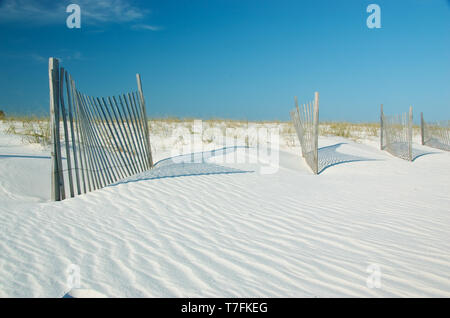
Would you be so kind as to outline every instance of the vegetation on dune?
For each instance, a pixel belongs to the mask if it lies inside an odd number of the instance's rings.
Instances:
[[[283,139],[287,146],[294,146],[298,144],[295,129],[291,122],[271,121],[255,121],[223,119],[215,118],[202,121],[202,140],[206,143],[211,143],[221,136],[214,136],[221,133],[224,136],[232,133],[235,138],[244,137],[239,134],[246,134],[242,131],[249,127],[256,128],[279,128],[280,137]],[[48,117],[28,116],[7,116],[0,110],[0,117],[6,125],[5,130],[6,133],[21,136],[23,141],[27,143],[46,145],[50,144],[50,123]],[[339,136],[357,141],[369,137],[375,138],[379,137],[380,123],[325,122],[321,122],[319,126],[319,134],[322,136]],[[171,138],[175,132],[181,129],[186,129],[190,135],[194,133],[194,118],[189,118],[168,117],[149,120],[149,125],[150,135],[159,138]],[[415,134],[420,133],[420,127],[415,125],[413,128]]]
[[[379,130],[380,126],[379,123],[361,123],[339,122],[324,122],[319,124],[319,134],[323,136],[338,136],[355,140],[369,136],[370,137],[379,137]]]
[[[280,142],[286,144],[287,147],[298,146],[298,141],[293,124],[289,121],[285,122],[279,121],[259,121],[237,120],[214,118],[215,119],[202,120],[203,142],[207,143],[211,143],[219,137],[214,135],[220,134],[238,138],[240,134],[245,135],[242,130],[250,127],[255,128],[279,128],[279,133],[281,138]],[[339,122],[321,122],[319,126],[319,134],[322,136],[338,136],[354,140],[355,141],[370,137],[374,138],[379,137],[379,131],[380,127],[379,123],[361,123]],[[187,129],[189,134],[193,134],[194,119],[166,118],[161,119],[153,119],[149,120],[150,134],[153,136],[163,138],[172,136],[173,132],[178,129]],[[210,129],[221,132],[216,133]]]
[[[21,136],[24,143],[35,144],[40,144],[44,146],[50,144],[50,125],[49,118],[45,117],[29,116],[5,116],[3,119],[6,124],[5,133],[13,135]]]

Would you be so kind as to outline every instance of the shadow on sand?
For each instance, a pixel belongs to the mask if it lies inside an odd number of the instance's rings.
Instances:
[[[236,146],[237,147],[226,147],[210,151],[193,153],[171,157],[159,161],[155,164],[153,169],[130,177],[110,185],[108,186],[114,186],[127,183],[149,180],[190,176],[212,175],[223,174],[250,173],[255,171],[246,171],[228,167],[221,166],[213,163],[206,162],[206,160],[215,156],[223,155],[234,152],[238,148],[248,148]]]
[[[409,155],[409,144],[405,142],[398,142],[390,145],[390,146],[395,154],[394,155],[391,151],[391,154],[397,157],[408,161],[410,160]],[[426,155],[435,154],[437,154],[441,152],[431,151],[420,150],[418,149],[413,147],[412,150],[412,161],[415,161],[416,159]]]
[[[443,143],[442,141],[436,138],[431,138],[431,139],[427,141],[425,145],[429,147],[439,149],[445,151],[450,151],[450,144]]]
[[[438,154],[440,152],[421,151],[423,150],[414,149],[413,147],[412,152],[412,161],[415,161],[416,159],[426,155],[434,154]]]
[[[318,151],[319,162],[318,163],[318,174],[321,174],[325,170],[330,167],[346,163],[362,161],[376,161],[376,159],[372,159],[341,153],[336,151],[340,146],[347,143],[339,143],[337,144],[319,148]]]
[[[51,157],[49,156],[44,156],[26,155],[0,155],[0,158],[8,158],[31,159],[51,159]],[[64,159],[66,158],[61,158]]]

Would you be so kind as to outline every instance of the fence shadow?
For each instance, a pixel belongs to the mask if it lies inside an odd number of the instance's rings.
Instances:
[[[426,155],[435,154],[439,154],[439,152],[428,151],[424,151],[413,148],[412,151],[412,161],[415,161],[416,159]]]
[[[426,141],[425,146],[442,150],[446,151],[450,151],[450,145],[442,142],[435,138],[429,139],[431,140]]]
[[[173,163],[207,163],[206,160],[216,156],[224,155],[235,152],[238,149],[246,149],[250,147],[244,146],[234,146],[232,147],[225,147],[208,151],[199,152],[195,152],[187,154],[179,155],[167,158],[160,160],[154,164],[154,168],[155,167]]]
[[[341,153],[336,151],[340,146],[347,143],[338,143],[338,144],[322,147],[318,149],[318,174],[322,173],[325,170],[330,167],[335,166],[341,164],[362,161],[376,161],[376,159],[367,158]]]
[[[206,160],[215,156],[227,154],[236,151],[237,148],[246,148],[248,147],[226,147],[210,151],[192,153],[168,158],[158,161],[151,170],[132,176],[108,186],[114,186],[122,184],[147,180],[153,180],[167,178],[171,178],[191,176],[226,174],[247,173],[255,172],[253,171],[242,170],[223,166],[207,162]]]
[[[0,158],[9,158],[32,159],[51,159],[51,157],[49,156],[45,156],[27,155],[0,155]],[[66,158],[61,158],[64,159]]]

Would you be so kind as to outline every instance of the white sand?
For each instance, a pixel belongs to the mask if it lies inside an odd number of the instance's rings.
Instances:
[[[126,182],[61,202],[50,202],[50,166],[49,151],[37,146],[23,145],[18,137],[6,136],[0,126],[0,297],[63,297],[70,289],[67,284],[68,268],[71,263],[80,267],[80,287],[112,297],[329,297],[450,296],[450,153],[414,144],[416,151],[434,152],[419,157],[411,164],[379,150],[376,140],[357,143],[340,138],[320,138],[319,147],[332,146],[321,150],[321,168],[328,166],[319,176],[313,176],[295,148],[280,153],[280,167],[276,174],[261,174],[261,164],[225,164],[222,156],[211,157],[204,163],[186,164],[163,161],[151,172],[130,178]],[[381,288],[368,288],[367,283],[369,265],[381,268]],[[168,154],[156,153],[157,160],[163,159]],[[355,160],[366,160],[337,164],[343,160]],[[232,151],[224,156],[233,156],[236,152]]]

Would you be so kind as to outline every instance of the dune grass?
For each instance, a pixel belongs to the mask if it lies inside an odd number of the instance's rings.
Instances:
[[[16,135],[21,136],[23,142],[30,144],[40,144],[44,146],[50,144],[50,122],[48,117],[28,116],[5,116],[2,120],[5,124],[5,133],[12,135]]]
[[[351,139],[356,140],[366,137],[379,137],[380,123],[361,123],[339,122],[322,122],[319,126],[319,134],[323,136],[338,136]]]
[[[216,138],[210,133],[204,133],[209,129],[219,131],[224,135],[228,132],[233,131],[238,134],[244,129],[251,127],[258,128],[262,127],[269,128],[279,128],[280,137],[287,146],[293,146],[297,144],[295,129],[290,121],[285,122],[277,120],[271,121],[255,121],[212,118],[213,119],[202,120],[202,127],[203,131],[202,140],[206,143],[212,143]],[[50,123],[48,117],[38,116],[5,116],[0,114],[0,118],[5,125],[5,133],[21,136],[24,142],[33,144],[34,143],[45,145],[50,144]],[[321,122],[319,126],[319,134],[322,136],[339,136],[357,141],[366,138],[375,138],[379,136],[380,127],[378,122],[366,123],[336,122]],[[151,136],[157,136],[164,139],[172,137],[175,131],[181,129],[187,129],[191,135],[194,133],[194,118],[165,117],[167,118],[155,118],[149,119],[149,128]],[[416,125],[413,128],[415,134],[420,133],[420,127]]]

